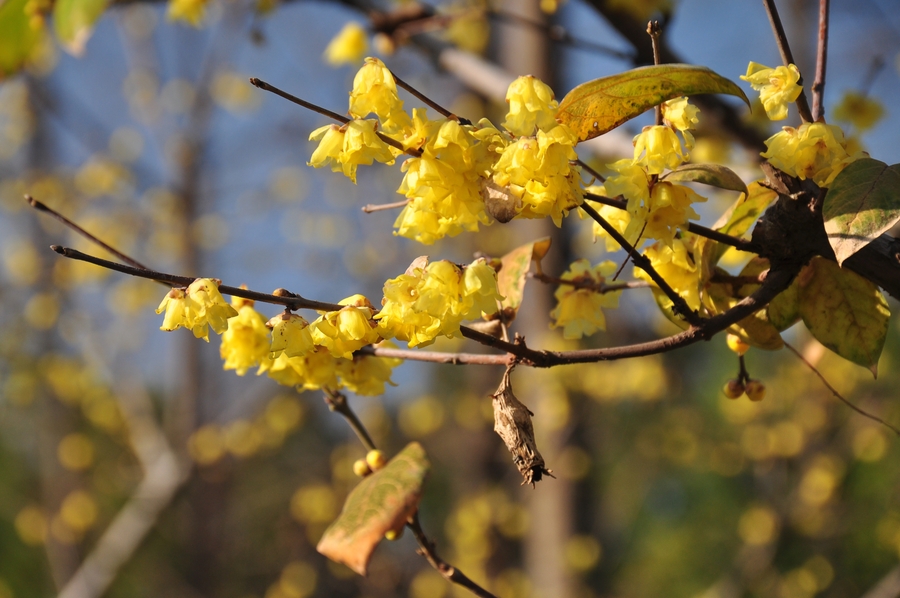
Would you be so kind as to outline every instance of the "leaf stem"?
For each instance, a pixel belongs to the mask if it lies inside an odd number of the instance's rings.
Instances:
[[[762,0],[770,22],[783,63],[786,67],[792,64],[796,65],[789,43],[774,0]],[[801,91],[795,102],[797,106],[801,119],[806,123],[816,122],[815,121],[809,107],[808,101],[802,86]]]

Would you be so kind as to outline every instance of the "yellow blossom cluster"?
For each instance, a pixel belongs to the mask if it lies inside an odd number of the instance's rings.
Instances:
[[[675,238],[671,243],[666,244],[658,242],[646,249],[645,254],[658,274],[683,298],[691,309],[696,310],[700,309],[700,271],[693,259],[692,250],[684,240]],[[648,274],[640,268],[635,268],[634,273],[636,277],[652,282]],[[672,302],[666,299],[671,307]]]
[[[579,259],[571,264],[569,268],[562,276],[562,280],[570,281],[574,284],[560,284],[554,295],[558,303],[550,314],[552,319],[551,328],[562,327],[564,339],[578,339],[606,329],[606,322],[602,308],[617,308],[621,291],[599,292],[606,277],[616,273],[616,264],[609,260],[592,267],[588,259]]]
[[[202,278],[194,281],[185,290],[174,288],[168,293],[156,310],[157,315],[165,311],[164,320],[160,330],[171,331],[182,327],[191,329],[195,337],[209,341],[208,330],[211,325],[215,333],[222,334],[228,329],[227,319],[238,315],[236,310],[225,301],[218,289],[220,282],[209,278]]]
[[[416,260],[405,273],[386,282],[384,286],[384,297],[381,310],[375,317],[380,335],[385,338],[395,338],[406,341],[410,347],[430,345],[439,334],[449,337],[459,336],[460,322],[495,313],[502,298],[498,293],[496,271],[481,258],[462,268],[448,261],[439,261],[427,263],[423,260]]]
[[[767,151],[761,154],[774,166],[787,174],[803,179],[811,179],[820,187],[828,187],[845,166],[867,154],[861,150],[851,151],[840,127],[823,123],[803,123],[798,127],[785,127],[766,141]]]
[[[750,82],[752,88],[760,92],[760,100],[770,120],[785,120],[788,115],[788,104],[795,101],[800,95],[802,88],[798,83],[800,76],[799,69],[793,64],[772,68],[751,61],[748,66],[746,74],[739,77],[743,80]]]

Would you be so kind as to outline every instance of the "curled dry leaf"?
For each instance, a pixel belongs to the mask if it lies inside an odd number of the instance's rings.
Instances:
[[[533,414],[513,393],[510,378],[512,367],[508,367],[504,374],[499,387],[493,395],[493,407],[495,423],[494,429],[502,439],[513,456],[513,460],[524,479],[523,484],[531,483],[533,487],[535,482],[540,481],[545,474],[553,478],[551,470],[546,469],[544,460],[536,446],[531,418]]]
[[[484,203],[486,212],[491,215],[494,219],[502,223],[508,223],[516,216],[521,207],[521,200],[513,195],[508,188],[499,186],[490,179],[482,179],[481,184],[481,193]]]

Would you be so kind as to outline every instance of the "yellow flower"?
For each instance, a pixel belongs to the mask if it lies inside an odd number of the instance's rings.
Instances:
[[[497,271],[486,262],[485,258],[478,258],[464,269],[461,288],[461,301],[463,308],[462,319],[467,320],[476,319],[485,315],[497,313],[499,303],[503,298],[499,293],[498,286]]]
[[[760,92],[760,98],[769,120],[785,120],[788,115],[788,104],[795,101],[802,91],[802,87],[797,84],[800,77],[799,69],[793,64],[772,68],[754,62],[750,62],[747,69],[746,75],[739,77],[743,80],[750,82],[752,88]]]
[[[339,311],[327,312],[310,325],[312,337],[315,344],[326,348],[335,357],[352,358],[353,352],[367,345],[377,342],[381,339],[375,327],[375,323],[372,319],[374,310],[368,299],[361,295],[354,295],[343,300],[339,304],[345,306]]]
[[[342,386],[359,395],[368,396],[376,396],[384,394],[386,384],[397,386],[390,379],[393,369],[402,363],[401,359],[377,357],[369,355],[357,355],[351,360],[342,359],[337,362],[337,370]],[[389,341],[384,341],[377,346],[395,348],[394,344]]]
[[[208,342],[208,327],[211,326],[216,333],[223,334],[228,328],[227,319],[238,315],[236,310],[226,302],[218,290],[219,282],[213,279],[202,278],[196,280],[188,286],[186,293],[178,289],[172,289],[157,308],[156,313],[166,312],[161,330],[170,331],[181,327],[190,328],[196,338],[202,338]]]
[[[628,211],[617,208],[613,206],[603,205],[596,209],[600,216],[602,217],[621,234],[625,237],[627,241],[633,245],[637,242],[637,236],[640,232],[640,228],[635,230],[632,238],[626,235],[626,231],[630,233],[629,227],[632,217]],[[614,252],[620,249],[620,245],[594,220],[592,229],[594,242],[601,238],[605,239],[606,252]]]
[[[677,168],[687,158],[674,131],[667,126],[661,125],[645,127],[634,139],[634,163],[642,165],[648,174],[661,174],[664,170]]]
[[[682,239],[674,239],[670,245],[657,243],[647,248],[644,255],[650,260],[653,267],[668,284],[683,298],[691,309],[698,310],[700,306],[699,288],[700,282],[700,273],[687,246]],[[639,268],[635,268],[634,276],[653,283],[648,274]],[[673,304],[668,299],[668,305]]]
[[[167,19],[174,21],[182,21],[189,24],[194,27],[199,27],[205,16],[208,3],[208,0],[170,0],[167,9]]]
[[[368,48],[367,35],[366,30],[357,22],[348,22],[334,38],[330,41],[323,54],[324,59],[333,66],[356,63],[364,56]]]
[[[256,375],[266,374],[280,384],[306,390],[316,390],[323,387],[338,388],[337,373],[338,361],[325,347],[318,347],[302,357],[288,357],[284,351],[274,359],[268,358],[263,360]]]
[[[308,322],[300,316],[289,312],[284,312],[268,320],[266,326],[272,329],[272,340],[269,350],[271,359],[283,352],[289,357],[299,357],[305,355],[314,349],[314,344]]]
[[[558,104],[551,89],[545,83],[530,75],[517,78],[509,87],[506,96],[506,100],[509,105],[509,112],[502,126],[517,136],[527,136],[534,135],[536,127],[542,130],[549,130],[557,126],[556,115]]]
[[[599,330],[605,330],[606,326],[605,318],[602,308],[617,308],[621,291],[603,293],[587,288],[581,288],[571,285],[561,284],[554,294],[558,303],[550,315],[553,320],[551,328],[562,327],[564,339],[579,339],[593,334]],[[569,268],[561,277],[564,280],[593,285],[601,285],[605,277],[613,274],[617,268],[614,262],[607,261],[592,267],[587,259],[581,259],[572,263]]]
[[[329,124],[312,131],[308,140],[320,142],[307,165],[316,168],[330,165],[334,172],[342,171],[343,167],[340,162],[340,158],[344,143],[345,130],[337,125]]]
[[[160,329],[164,331],[172,331],[182,327],[191,328],[188,317],[188,312],[195,311],[188,307],[188,300],[186,294],[182,289],[172,288],[167,294],[156,310],[157,315],[165,311],[163,323]]]
[[[695,106],[689,103],[686,97],[681,97],[666,102],[662,104],[662,110],[664,119],[672,127],[681,132],[687,149],[692,149],[694,145],[694,137],[688,130],[693,129],[699,124],[699,109]]]
[[[761,154],[775,167],[790,175],[803,179],[811,179],[820,187],[828,187],[840,171],[850,163],[866,155],[864,151],[858,150],[850,153],[842,131],[838,126],[821,123],[804,123],[799,128],[785,127],[766,141],[767,151]]]
[[[353,120],[343,126],[329,125],[317,129],[311,133],[310,140],[317,140],[321,142],[314,152],[308,165],[318,168],[329,164],[334,172],[340,171],[356,184],[357,165],[370,165],[375,161],[393,165],[395,157],[390,148],[376,133],[377,120]]]
[[[264,317],[254,309],[253,302],[233,300],[232,305],[238,305],[237,310],[238,316],[228,319],[228,328],[223,334],[220,349],[220,355],[225,362],[223,368],[227,370],[236,370],[237,375],[243,376],[249,368],[257,366],[268,356],[270,343]]]
[[[841,101],[834,109],[833,113],[834,119],[850,123],[860,132],[870,129],[884,115],[884,109],[880,102],[854,91],[847,91]]]
[[[413,126],[408,114],[403,111],[403,101],[399,99],[395,81],[393,75],[380,59],[367,57],[363,66],[354,77],[353,87],[350,94],[349,112],[352,117],[360,119],[374,113],[381,122],[382,130],[388,134],[393,134]]]
[[[672,244],[677,228],[686,229],[689,219],[698,219],[699,215],[691,207],[693,203],[703,202],[707,200],[687,187],[662,181],[655,184],[651,192],[651,199],[645,222],[644,237],[652,239],[660,239],[668,245]]]

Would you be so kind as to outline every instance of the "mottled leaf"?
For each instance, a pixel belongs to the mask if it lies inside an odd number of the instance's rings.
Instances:
[[[110,0],[56,0],[53,10],[54,29],[62,47],[71,54],[78,56],[82,54],[86,43],[93,31],[94,24],[104,12]]]
[[[669,182],[693,182],[700,183],[723,189],[736,191],[748,194],[748,188],[741,178],[733,171],[725,166],[714,164],[684,164],[660,177]]]
[[[816,256],[798,279],[799,285],[799,304],[800,314],[806,326],[817,340],[839,355],[853,362],[868,368],[877,376],[877,364],[887,335],[890,313],[887,302],[876,285],[852,271],[840,268],[835,262]]]
[[[736,84],[705,67],[683,64],[666,64],[636,68],[626,72],[598,79],[581,84],[568,93],[559,104],[557,119],[574,130],[581,141],[596,137],[617,127],[623,123],[668,100],[683,96],[712,93],[723,93],[737,96],[749,103],[743,91]]]
[[[32,52],[45,34],[44,27],[32,28],[29,19],[24,10],[28,0],[7,0],[0,3],[0,80],[19,71],[31,55]]]
[[[777,197],[777,193],[762,186],[757,182],[753,182],[748,187],[748,193],[741,195],[713,226],[714,230],[740,238],[749,231],[762,214]],[[709,258],[712,266],[716,265],[730,246],[716,242],[711,242]]]
[[[514,316],[521,304],[528,273],[532,260],[538,263],[546,254],[550,246],[550,238],[544,238],[537,241],[523,245],[509,252],[501,258],[502,266],[498,274],[498,291],[504,298],[501,304],[507,315]]]
[[[823,211],[826,232],[839,264],[880,236],[900,221],[900,163],[892,166],[870,158],[862,158],[848,165],[835,179],[824,200]]]
[[[317,546],[319,552],[335,562],[342,563],[361,575],[365,576],[368,563],[375,548],[387,532],[400,533],[407,520],[417,509],[424,480],[430,466],[423,448],[418,442],[411,442],[382,469],[364,478],[346,499],[343,509],[337,520],[328,527]]]
[[[804,276],[805,268],[786,290],[779,294],[768,304],[766,312],[769,321],[778,331],[783,331],[790,327],[800,320],[799,293],[799,279]]]

